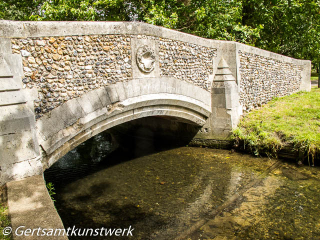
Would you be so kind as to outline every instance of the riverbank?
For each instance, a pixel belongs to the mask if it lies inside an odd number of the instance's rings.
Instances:
[[[280,98],[276,98],[260,108],[249,113],[243,117],[239,125],[233,132],[232,137],[238,150],[242,150],[252,153],[257,156],[263,154],[274,157],[281,155],[290,155],[299,161],[307,161],[309,165],[314,165],[320,157],[320,89],[316,88],[312,88],[311,92],[301,92]]]

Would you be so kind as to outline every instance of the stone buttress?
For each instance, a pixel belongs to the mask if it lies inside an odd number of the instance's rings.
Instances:
[[[7,181],[16,177],[21,178],[25,176],[40,174],[42,171],[42,167],[39,161],[39,147],[36,135],[35,126],[35,115],[33,109],[33,100],[37,97],[37,92],[33,90],[22,89],[22,80],[23,73],[21,56],[15,54],[11,54],[10,39],[0,39],[1,46],[0,51],[0,158],[1,162],[0,177],[0,182]]]

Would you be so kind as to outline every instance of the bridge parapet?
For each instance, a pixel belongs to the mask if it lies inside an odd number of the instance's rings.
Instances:
[[[52,164],[70,150],[97,133],[127,121],[149,116],[169,116],[180,121],[185,121],[203,128],[195,137],[206,139],[225,139],[237,124],[242,113],[267,102],[274,97],[287,95],[300,90],[310,90],[310,62],[291,58],[234,42],[211,40],[143,23],[131,22],[30,22],[0,21],[0,108],[1,114],[0,131],[1,173],[1,182],[37,174]]]

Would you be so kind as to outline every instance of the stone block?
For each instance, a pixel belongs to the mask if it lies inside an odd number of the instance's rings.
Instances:
[[[10,91],[6,92],[0,92],[0,106],[10,105],[14,104],[18,104],[27,102],[27,98],[26,97],[23,93],[25,93],[22,91]]]
[[[130,81],[132,88],[133,93],[131,94],[133,94],[132,97],[135,97],[140,96],[140,79],[135,79]]]
[[[123,84],[124,89],[127,99],[130,98],[132,98],[134,96],[133,89],[132,80],[125,82],[124,86]]]
[[[81,116],[76,116],[71,112],[67,103],[65,103],[54,109],[50,112],[51,117],[57,119],[61,118],[64,123],[65,123],[63,129],[75,123],[80,117]]]
[[[132,70],[133,78],[151,78],[160,77],[159,60],[159,45],[157,40],[142,38],[133,37],[131,40],[132,54]],[[143,46],[148,46],[152,51],[155,58],[154,61],[154,67],[153,71],[149,72],[145,72],[138,67],[136,54],[140,47],[142,47]]]
[[[204,91],[201,91],[199,98],[200,101],[209,106],[211,106],[212,102],[211,101],[211,93],[203,90]]]
[[[225,94],[225,88],[212,88],[212,94]]]
[[[22,58],[20,54],[13,54],[9,53],[11,54],[3,54],[3,56],[7,63],[13,76],[20,77],[24,76],[22,62]],[[21,81],[21,80],[22,79],[18,80]]]
[[[73,122],[79,119],[84,116],[86,114],[81,106],[77,100],[78,99],[72,99],[63,104],[64,105],[67,107],[69,111],[73,116],[72,120],[68,120],[71,122]]]
[[[8,190],[8,201],[9,211],[12,228],[15,230],[22,226],[26,226],[22,229],[37,229],[40,227],[43,229],[65,229],[62,222],[48,193],[45,182],[42,175],[27,178],[20,181],[9,182],[7,186]],[[32,171],[30,168],[37,168],[28,162],[24,162],[25,170],[23,166],[19,167],[23,172],[27,170]],[[44,237],[47,238],[53,238],[59,240],[64,240],[68,239],[67,236],[57,236],[53,237]],[[25,239],[31,239],[42,238],[31,234],[28,236],[21,237]],[[27,171],[24,175],[30,176]],[[13,238],[17,239],[20,237],[16,236]]]
[[[107,105],[111,104],[111,100],[110,99],[107,91],[105,87],[101,87],[103,88],[96,89],[95,91],[99,98],[101,102],[103,107],[107,106]]]
[[[133,97],[140,96],[140,83],[139,79],[134,79],[129,81],[124,84],[124,88],[126,95],[127,98],[131,98]]]
[[[21,80],[19,85],[17,78],[21,79],[18,77],[11,77],[1,78],[0,76],[0,92],[5,91],[16,91],[22,88]]]
[[[63,129],[64,129],[65,125],[65,123],[62,119],[60,115],[56,114],[52,114],[54,115],[46,115],[37,120],[36,125],[37,131],[42,134],[45,138],[44,140],[46,140],[51,137],[58,132]]]
[[[60,130],[60,131],[53,133],[48,137],[47,137],[45,141],[41,141],[40,144],[43,150],[45,151],[46,155],[50,155],[51,154],[58,148],[65,143],[68,138],[70,138],[70,136],[65,136],[64,133],[65,132],[64,130]]]
[[[174,92],[172,92],[173,94],[182,95],[183,95],[181,91],[181,87],[182,81],[177,79],[172,78],[173,82],[174,81],[173,85],[174,87]]]
[[[11,46],[11,39],[9,38],[0,38],[0,53],[7,53],[11,54],[12,51]]]
[[[149,89],[149,94],[154,94],[159,93],[161,79],[163,78],[152,78],[148,80],[150,81]]]
[[[95,110],[90,101],[88,95],[85,94],[80,97],[76,98],[76,99],[83,110],[85,114],[87,114],[93,112]]]
[[[212,107],[221,108],[226,108],[226,102],[225,95],[223,94],[213,94],[212,97]]]
[[[183,81],[179,81],[180,83],[180,94],[184,96],[188,96],[187,90],[188,92],[188,86],[187,82]]]
[[[0,53],[0,78],[7,77],[13,77],[13,73],[12,73],[10,68],[6,60],[3,55],[3,54]]]
[[[112,104],[113,103],[119,102],[119,97],[117,93],[116,86],[114,85],[108,85],[110,86],[106,86],[105,88],[108,94],[109,98]]]
[[[140,80],[139,78],[140,86],[140,93],[141,95],[145,95],[149,94],[149,89],[152,82],[153,81],[149,81],[151,80],[147,78],[141,78]]]
[[[105,107],[101,109],[99,109],[96,111],[92,112],[84,117],[80,119],[79,123],[81,124],[83,129],[86,129],[99,122],[103,120],[107,117],[107,108]]]
[[[1,185],[7,182],[17,180],[23,179],[23,178],[31,176],[38,175],[42,174],[43,170],[41,162],[40,157],[36,158],[7,165],[1,165],[0,183]]]
[[[0,106],[10,105],[22,103],[26,103],[28,101],[32,101],[36,99],[37,97],[37,90],[35,89],[25,89],[18,91],[14,91],[0,92]]]
[[[31,129],[35,128],[34,118],[34,114],[26,105],[20,104],[22,105],[16,105],[6,106],[0,107],[0,135],[11,134],[19,133],[24,131],[28,131]]]
[[[229,115],[227,110],[224,108],[216,108],[216,114],[217,118],[224,119],[228,119],[226,120],[230,121],[230,115]]]
[[[186,96],[196,99],[197,99],[197,94],[195,90],[194,92],[195,86],[193,84],[189,83],[187,83],[186,86]]]
[[[12,164],[26,160],[38,157],[39,155],[39,148],[38,143],[36,139],[34,130],[30,129],[31,130],[22,131],[13,134],[1,135],[0,138],[0,152],[1,166],[4,165]]]
[[[94,90],[90,91],[85,94],[88,98],[94,110],[94,111],[99,109],[103,108],[102,102],[101,101],[97,93],[97,90]]]
[[[158,89],[158,93],[167,93],[167,78],[161,78],[160,81],[160,88]]]
[[[124,84],[127,84],[123,82],[119,82],[117,83],[116,84],[116,90],[119,97],[119,101],[123,101],[123,100],[127,99],[126,93],[124,88]]]
[[[176,92],[176,82],[178,81],[173,78],[167,78],[167,88],[166,92],[171,94],[175,94]]]

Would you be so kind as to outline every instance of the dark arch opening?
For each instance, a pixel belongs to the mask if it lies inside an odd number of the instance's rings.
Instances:
[[[139,184],[139,181],[148,181],[144,177],[134,173],[136,165],[126,165],[133,159],[174,148],[184,146],[189,143],[194,136],[199,131],[200,127],[184,120],[170,117],[147,117],[128,122],[109,129],[91,138],[72,150],[44,172],[46,182],[52,182],[59,193],[64,191],[69,192],[63,188],[67,185],[74,189],[79,187],[78,182],[82,182],[84,178],[89,179],[84,191],[79,190],[76,194],[69,198],[69,202],[76,202],[82,208],[89,207],[91,202],[95,202],[94,207],[101,209],[101,214],[105,214],[114,219],[108,226],[102,226],[101,223],[96,224],[92,218],[88,218],[82,209],[77,209],[73,206],[66,207],[65,200],[59,196],[54,196],[57,200],[56,207],[66,228],[75,224],[81,228],[94,226],[103,227],[126,227],[132,224],[138,224],[143,219],[152,219],[148,228],[156,228],[166,224],[161,217],[151,211],[149,212],[142,210],[136,205],[119,203],[118,200],[126,197],[121,195],[120,190],[114,188],[114,184],[107,180],[102,180],[109,177],[100,172],[103,168],[116,169],[117,172],[112,179],[117,178],[116,182],[125,182],[131,184],[126,175],[131,174],[131,178],[137,176],[138,179],[132,179],[133,184]],[[109,200],[98,204],[96,200],[107,193],[112,194],[120,195],[116,200]],[[152,169],[159,171],[164,164],[156,161],[155,165],[152,165]],[[192,171],[196,171],[198,165],[195,162],[195,166],[187,166]],[[164,174],[169,174],[173,177],[176,173],[173,169]],[[137,169],[142,169],[146,166],[138,164]],[[160,180],[156,180],[156,188],[160,186]],[[99,175],[98,181],[92,179],[97,175]],[[153,189],[145,190],[147,195]],[[185,174],[182,169],[181,175]],[[140,229],[142,232],[146,229]]]
[[[47,182],[56,182],[56,184],[62,184],[66,181],[74,181],[100,170],[100,169],[112,166],[131,159],[162,151],[187,145],[194,137],[201,128],[193,123],[183,119],[165,116],[156,116],[138,119],[118,125],[99,134],[92,137],[78,146],[74,149],[70,151],[56,162],[48,169],[43,173]],[[120,155],[122,158],[116,157]]]

